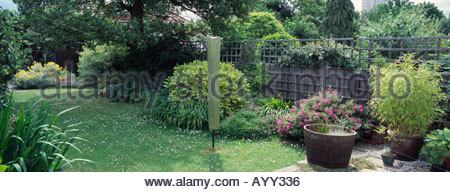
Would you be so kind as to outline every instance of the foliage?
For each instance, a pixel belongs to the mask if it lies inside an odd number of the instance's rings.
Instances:
[[[282,115],[277,119],[275,123],[278,133],[285,135],[290,135],[299,138],[303,138],[303,126],[310,124],[328,124],[344,126],[357,132],[357,139],[371,133],[373,126],[373,119],[370,118],[370,109],[354,103],[352,99],[344,103],[341,94],[331,89],[327,89],[325,93],[319,92],[318,94],[309,96],[307,99],[302,99],[298,101],[293,105],[292,105],[288,114]]]
[[[292,35],[299,39],[314,39],[319,38],[319,31],[315,24],[310,20],[314,20],[310,17],[312,16],[306,16],[296,15],[296,16],[286,21],[286,27],[288,32]]]
[[[277,33],[285,33],[285,29],[281,22],[277,20],[273,13],[265,12],[252,12],[249,16],[249,21],[244,23],[243,29],[244,31],[247,35],[248,40],[254,40],[261,39],[269,35],[271,35]]]
[[[93,49],[87,48],[89,47],[84,47],[82,52],[80,52],[79,65],[79,71],[81,76],[90,75],[100,75],[106,73],[111,73],[116,65],[120,65],[125,61],[125,57],[128,53],[128,49],[126,47],[114,45],[98,45]]]
[[[110,85],[110,90],[109,95],[107,95],[111,102],[120,102],[122,101],[132,103],[137,103],[145,100],[145,91],[137,87],[135,81],[129,80],[122,83]]]
[[[260,94],[263,90],[262,89],[269,81],[270,80],[270,76],[266,73],[267,69],[267,67],[261,63],[257,63],[259,64],[248,64],[243,66],[243,70],[242,70],[247,78],[247,81],[249,85],[249,89],[252,95],[256,95]]]
[[[308,67],[319,68],[323,62],[327,62],[329,67],[336,67],[354,69],[355,67],[355,62],[353,61],[351,53],[340,48],[336,48],[331,46],[327,46],[322,41],[316,48],[302,49],[292,49],[287,52],[285,57],[281,57],[277,63],[281,66],[293,66]]]
[[[446,157],[450,157],[450,131],[447,127],[443,130],[436,130],[427,135],[425,139],[425,144],[422,148],[420,152],[420,154],[421,158],[425,159],[425,161],[433,165],[441,165]]]
[[[11,101],[6,109],[0,111],[0,156],[4,163],[9,166],[8,171],[27,172],[45,172],[62,171],[62,169],[76,161],[87,161],[89,160],[78,159],[68,160],[65,156],[68,151],[73,148],[82,153],[74,144],[75,140],[83,140],[77,136],[79,130],[75,129],[60,128],[53,125],[59,116],[75,108],[72,108],[64,111],[52,118],[48,117],[50,108],[48,103],[42,103],[35,111],[35,107],[40,103],[31,104],[28,112],[22,107],[16,119],[12,119],[12,103]],[[74,125],[67,127],[73,127]]]
[[[379,17],[378,21],[367,21],[360,29],[360,35],[364,37],[401,37],[424,36],[439,36],[438,27],[439,23],[438,20],[427,18],[425,14],[424,15],[424,10],[418,7],[411,9],[407,8],[403,8],[398,11],[398,14],[389,14],[383,15]]]
[[[445,17],[445,14],[444,16],[443,11],[439,10],[437,6],[433,3],[429,2],[423,2],[417,5],[419,8],[423,9],[426,17],[432,19],[441,19]]]
[[[19,70],[19,72],[15,74],[15,84],[17,88],[24,89],[31,89],[44,87],[55,86],[69,86],[73,84],[76,80],[76,75],[72,74],[54,62],[50,62],[43,65],[43,64],[36,62],[32,66],[28,67],[27,71],[23,70]]]
[[[242,139],[258,139],[267,137],[269,135],[264,130],[264,124],[262,120],[261,120],[256,112],[247,110],[246,109],[240,111],[229,117],[222,122],[220,126],[220,132],[223,136],[231,138]]]
[[[179,36],[177,26],[185,20],[177,15],[183,11],[189,11],[201,18],[210,26],[213,34],[218,34],[226,26],[226,22],[232,17],[244,18],[248,15],[249,7],[255,0],[210,1],[200,0],[176,0],[162,1],[140,0],[128,0],[107,2],[101,1],[63,1],[43,0],[38,3],[34,0],[14,0],[21,15],[25,17],[27,31],[33,31],[32,38],[38,45],[38,51],[50,55],[56,48],[65,47],[76,47],[82,43],[92,48],[97,44],[111,44],[125,45],[129,48],[136,48],[136,54],[140,54],[138,58],[143,59],[146,54],[145,49],[157,53],[154,49],[156,43],[161,47],[168,47],[175,49],[184,42],[173,44]],[[157,55],[151,55],[152,63],[159,64],[156,59]],[[168,50],[161,53],[166,55],[172,52]],[[171,39],[171,43],[164,43],[167,39]],[[183,33],[188,30],[182,29]],[[145,64],[153,64],[149,62]]]
[[[328,0],[326,4],[325,17],[323,22],[321,26],[321,34],[325,36],[337,38],[348,38],[355,37],[357,30],[357,26],[354,21],[357,17],[353,3],[349,0]]]
[[[384,67],[372,66],[370,70],[372,75],[370,83],[374,90],[370,105],[374,107],[375,115],[381,122],[389,125],[389,129],[392,130],[395,135],[404,136],[406,135],[419,136],[424,134],[433,120],[442,110],[439,104],[443,99],[443,94],[440,85],[442,79],[441,74],[437,72],[438,68],[438,64],[431,64],[420,62],[416,62],[413,55],[406,55],[399,61],[394,62]]]
[[[15,13],[8,10],[5,10],[0,7],[0,108],[7,103],[7,85],[8,81],[12,79],[17,70],[29,62],[29,57],[31,54],[31,50],[28,48],[24,48],[30,43],[26,40],[26,36],[21,28],[22,26],[21,24],[22,18],[16,15]]]
[[[291,4],[293,4],[293,7],[298,10],[297,16],[298,15],[301,17],[306,17],[319,28],[320,28],[321,24],[324,19],[326,7],[326,0],[303,0],[299,1],[292,1]]]
[[[155,95],[151,105],[150,116],[155,119],[162,121],[168,124],[183,128],[196,130],[199,129],[208,129],[208,118],[207,114],[208,110],[208,104],[204,101],[187,101],[180,103],[170,101],[169,97],[169,93],[167,89],[159,90]],[[223,117],[223,112],[221,112],[221,116]]]
[[[413,3],[407,0],[393,0],[386,3],[380,4],[376,4],[378,5],[374,8],[368,11],[364,12],[364,18],[372,22],[380,22],[380,19],[389,15],[396,17],[402,9],[411,9],[414,7]]]
[[[266,5],[267,9],[272,10],[276,12],[280,15],[281,19],[284,20],[288,18],[290,18],[294,15],[294,11],[293,7],[290,6],[288,1],[286,0],[268,0],[268,2],[266,2]]]
[[[260,112],[260,116],[265,117],[278,117],[289,112],[289,108],[291,107],[292,103],[289,101],[284,101],[281,97],[281,99],[274,97],[269,98],[271,99],[265,99],[264,102],[264,106],[263,104],[262,109]]]
[[[168,89],[170,93],[169,99],[173,102],[177,103],[181,103],[189,101],[196,102],[206,102],[208,93],[208,80],[207,76],[208,64],[206,61],[195,61],[190,63],[178,66],[174,68],[174,74],[165,81],[164,87]],[[232,112],[244,108],[247,102],[244,94],[249,93],[249,85],[247,81],[239,70],[234,69],[232,64],[228,63],[220,63],[220,75],[225,75],[217,80],[219,80],[221,101],[221,107],[226,115],[230,114]]]
[[[445,35],[449,35],[450,33],[450,13],[449,16],[446,18],[442,19],[440,25],[439,23],[439,27],[438,32],[439,32]]]

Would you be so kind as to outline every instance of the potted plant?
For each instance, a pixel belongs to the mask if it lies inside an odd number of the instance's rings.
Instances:
[[[404,160],[414,160],[418,158],[418,154],[423,144],[423,138],[433,120],[442,112],[439,102],[443,99],[443,95],[440,85],[442,77],[438,71],[438,64],[426,63],[415,61],[413,55],[406,55],[399,60],[384,67],[379,67],[375,66],[371,67],[371,84],[374,89],[373,95],[370,104],[373,107],[375,116],[384,124],[388,125],[388,133],[392,136],[389,140],[390,151],[395,154],[397,158]]]
[[[383,163],[386,166],[393,166],[395,159],[394,154],[390,152],[389,148],[388,151],[384,153],[381,155]],[[380,127],[374,130],[374,132],[380,135],[385,135],[387,136],[382,137],[384,141],[382,142],[384,143],[386,148],[387,148],[387,144],[386,140],[388,140],[388,136],[386,135],[387,128],[384,126],[380,126]]]
[[[444,163],[446,158],[450,158],[450,130],[446,128],[447,129],[441,130],[436,130],[427,135],[425,139],[425,143],[426,143],[420,152],[420,158],[431,164],[431,171],[436,172],[446,171],[447,167]]]
[[[304,126],[304,136],[306,147],[307,159],[308,163],[313,164],[319,165],[328,168],[347,168],[351,157],[353,147],[355,142],[356,132],[350,129],[340,126],[328,124],[310,124]]]

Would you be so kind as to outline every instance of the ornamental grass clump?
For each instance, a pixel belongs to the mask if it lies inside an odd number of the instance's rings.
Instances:
[[[375,66],[371,68],[371,86],[375,89],[370,104],[374,110],[374,116],[384,123],[388,125],[388,129],[394,134],[398,136],[423,136],[434,119],[442,112],[440,104],[444,97],[440,84],[442,77],[438,71],[440,66],[436,63],[431,63],[414,61],[414,55],[410,54],[403,57],[398,61],[392,63],[385,67],[377,67]]]
[[[358,133],[357,137],[360,138],[364,134],[370,134],[373,127],[373,121],[370,117],[370,109],[361,105],[355,103],[351,100],[344,103],[342,95],[336,91],[328,88],[325,93],[319,92],[318,94],[310,96],[306,99],[302,99],[296,102],[292,105],[288,114],[282,115],[275,121],[277,132],[281,135],[287,135],[294,136],[299,138],[303,138],[303,127],[310,124],[333,125],[339,125],[353,130]],[[318,132],[325,133],[329,133],[327,126],[321,126]]]

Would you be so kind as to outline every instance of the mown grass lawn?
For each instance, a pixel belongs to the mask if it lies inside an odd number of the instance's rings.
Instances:
[[[162,123],[148,118],[144,104],[113,103],[101,98],[82,99],[75,93],[76,99],[68,99],[67,89],[62,89],[60,98],[46,99],[52,103],[52,114],[56,114],[61,111],[76,106],[80,107],[63,115],[58,120],[57,125],[62,127],[81,122],[85,123],[77,128],[81,130],[79,136],[90,142],[78,142],[77,145],[83,153],[81,154],[73,150],[66,156],[70,158],[82,158],[94,161],[94,163],[77,162],[64,171],[129,171],[160,172],[209,171],[273,171],[293,164],[305,158],[304,151],[297,145],[286,145],[274,138],[261,141],[257,141],[222,139],[216,139],[216,146],[220,149],[217,153],[209,151],[211,144],[210,131],[190,131],[166,126]],[[40,90],[14,91],[14,99],[17,107],[41,99]],[[47,94],[55,93],[55,89],[46,91]],[[91,89],[85,93],[92,93]],[[78,89],[71,92],[78,92]]]

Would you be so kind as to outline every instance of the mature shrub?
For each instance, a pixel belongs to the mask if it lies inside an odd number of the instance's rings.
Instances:
[[[27,89],[40,88],[44,86],[68,86],[74,84],[76,80],[76,76],[53,62],[50,62],[43,65],[37,62],[33,62],[35,63],[29,67],[27,71],[23,70],[19,70],[19,72],[15,74],[15,84],[17,88],[23,89]]]
[[[7,84],[14,76],[18,69],[25,65],[29,63],[31,54],[31,49],[24,47],[29,44],[26,38],[25,33],[20,24],[21,18],[14,13],[8,10],[2,9],[0,6],[0,109],[6,105],[8,99],[6,98],[7,94]]]
[[[137,103],[142,102],[146,99],[147,93],[142,87],[138,87],[136,86],[136,82],[131,80],[129,80],[122,83],[110,85],[109,89],[109,93],[104,93],[106,94],[110,94],[105,96],[112,102],[122,102]],[[105,89],[104,90],[109,88],[106,87],[105,86]]]
[[[264,129],[264,124],[262,120],[261,120],[256,112],[247,110],[241,110],[223,121],[220,126],[220,132],[223,136],[232,138],[241,139],[255,139],[264,138],[270,135]]]
[[[119,65],[125,62],[125,57],[128,53],[128,48],[120,46],[114,45],[97,45],[94,49],[90,49],[86,47],[84,47],[82,52],[80,52],[79,67],[79,71],[81,76],[88,75],[100,75],[105,73],[109,73],[113,71],[115,65]]]
[[[286,20],[286,26],[287,30],[289,33],[297,38],[302,39],[315,39],[320,37],[318,28],[316,26],[311,20],[313,20],[310,16],[304,17],[301,15],[297,15],[291,19]]]
[[[311,67],[316,68],[320,67],[322,63],[327,62],[329,67],[335,67],[344,68],[355,69],[355,62],[352,57],[351,52],[341,48],[337,48],[325,45],[321,42],[316,48],[306,49],[294,49],[290,50],[286,53],[286,57],[282,57],[278,60],[278,64],[282,67],[283,66],[290,66]]]
[[[79,150],[73,143],[77,140],[83,140],[77,136],[78,130],[55,127],[54,123],[60,115],[72,109],[69,109],[50,119],[49,114],[50,105],[47,103],[42,103],[40,107],[36,109],[30,103],[30,108],[27,112],[22,108],[16,119],[12,119],[12,103],[11,101],[5,109],[0,109],[0,159],[8,166],[7,171],[28,172],[49,172],[62,171],[62,169],[76,161],[90,161],[81,159],[70,160],[65,157],[66,153],[72,148]]]
[[[437,63],[427,63],[415,61],[413,55],[406,55],[400,60],[383,67],[371,66],[371,72],[372,78],[371,85],[374,89],[373,95],[370,103],[373,107],[375,112],[375,116],[384,123],[388,124],[388,128],[395,134],[401,136],[419,136],[425,134],[429,126],[432,122],[442,111],[439,104],[444,98],[440,84],[442,77],[438,71],[439,67]]]
[[[447,127],[443,130],[436,130],[427,135],[425,139],[425,144],[422,148],[420,152],[420,158],[433,165],[442,165],[446,157],[450,159],[450,131]]]
[[[303,138],[303,126],[310,124],[331,124],[340,125],[356,131],[358,133],[356,138],[360,138],[371,133],[373,126],[373,119],[370,119],[370,109],[361,105],[354,103],[352,99],[344,103],[341,94],[331,89],[327,89],[325,93],[320,92],[316,95],[312,95],[306,99],[302,99],[298,101],[290,108],[290,112],[288,114],[282,115],[275,122],[278,133],[292,136],[299,138]]]
[[[252,12],[249,16],[249,21],[245,23],[243,29],[247,35],[248,39],[253,40],[262,39],[263,37],[277,33],[285,33],[285,29],[281,22],[277,20],[273,13],[265,12]]]
[[[208,65],[207,61],[195,61],[190,63],[178,66],[174,68],[174,74],[165,81],[164,86],[169,90],[170,94],[169,98],[172,102],[181,103],[189,101],[196,102],[206,102],[208,93],[208,79],[207,75]],[[232,112],[245,107],[247,102],[244,94],[249,93],[249,85],[247,81],[239,70],[234,69],[232,64],[228,63],[220,63],[220,74],[225,76],[218,79],[220,82],[220,96],[222,96],[221,101],[221,107],[226,115],[230,114]]]
[[[170,125],[176,126],[181,128],[192,129],[208,129],[208,115],[207,117],[208,106],[205,101],[188,101],[180,103],[169,101],[169,92],[167,89],[163,89],[158,91],[153,98],[151,105],[150,116],[155,119],[162,121]],[[221,110],[221,117],[223,117],[223,113]]]

